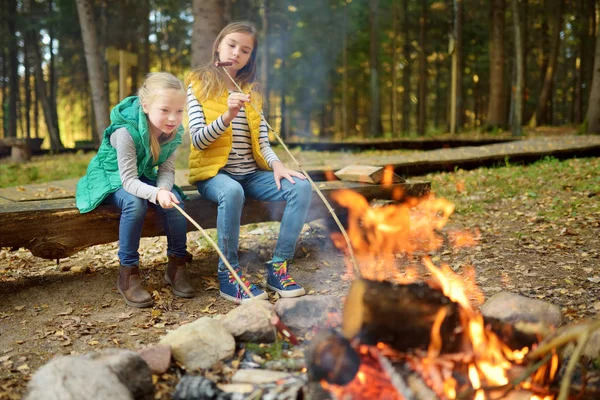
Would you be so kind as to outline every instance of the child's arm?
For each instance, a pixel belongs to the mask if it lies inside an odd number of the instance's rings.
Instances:
[[[175,161],[176,153],[174,152],[158,167],[157,187],[162,188],[170,192],[173,187],[175,179]]]
[[[266,123],[261,119],[259,140],[260,150],[268,165],[272,168],[275,161],[280,161],[270,145],[268,134],[268,129]]]
[[[150,201],[156,204],[156,199],[160,188],[149,185],[140,180],[137,173],[137,161],[135,145],[131,136],[126,128],[119,128],[111,136],[111,145],[117,150],[117,160],[122,186],[126,191],[136,196]]]
[[[294,177],[304,180],[307,178],[302,173],[289,169],[281,162],[272,149],[269,142],[267,126],[263,118],[261,122],[260,129],[259,143],[261,152],[268,164],[273,170],[275,182],[278,190],[281,189],[281,180],[286,179],[292,183],[295,183]]]
[[[196,149],[201,150],[205,149],[224,133],[227,127],[221,116],[207,126],[202,107],[190,86],[188,89],[187,99],[188,105],[188,109],[189,127],[192,143]]]

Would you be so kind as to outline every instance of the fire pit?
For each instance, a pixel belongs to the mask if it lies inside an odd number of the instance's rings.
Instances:
[[[428,255],[446,245],[457,249],[477,243],[479,232],[442,232],[454,208],[451,203],[432,195],[419,199],[410,199],[402,203],[373,208],[358,194],[348,191],[340,191],[334,200],[348,209],[348,231],[358,263],[360,276],[355,276],[345,301],[341,330],[322,331],[313,342],[307,357],[309,377],[318,382],[337,399],[538,399],[597,398],[599,392],[590,386],[578,392],[570,382],[579,356],[576,349],[568,363],[560,355],[561,346],[577,338],[579,352],[598,322],[585,325],[578,332],[567,337],[543,340],[543,336],[536,331],[526,332],[501,321],[483,317],[477,308],[483,303],[483,296],[475,283],[473,268],[465,267],[460,275],[447,265],[436,265]],[[338,248],[344,249],[345,243],[338,235],[332,234]],[[398,269],[398,258],[410,266]],[[557,381],[562,366],[564,377]],[[348,263],[348,275],[355,273]]]

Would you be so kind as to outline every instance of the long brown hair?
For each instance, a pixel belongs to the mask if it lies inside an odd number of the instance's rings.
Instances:
[[[256,28],[251,22],[243,21],[230,23],[220,31],[213,44],[213,48],[211,60],[204,66],[188,74],[185,81],[185,86],[188,87],[192,81],[202,80],[202,88],[200,93],[196,93],[200,102],[214,96],[218,97],[226,90],[225,79],[229,79],[222,70],[222,68],[215,65],[219,61],[218,50],[219,46],[224,37],[232,33],[246,33],[252,36],[254,45],[249,59],[246,65],[238,71],[235,77],[234,77],[240,86],[251,85],[252,90],[256,90],[256,85],[253,85],[256,78],[257,62],[257,53],[258,41]]]
[[[185,90],[180,79],[169,73],[165,72],[157,72],[148,74],[145,79],[137,94],[139,99],[140,104],[150,105],[156,98],[160,90],[169,89],[179,91],[185,96]],[[149,137],[151,150],[154,162],[157,162],[161,151],[159,139],[149,131]],[[170,140],[174,137],[176,130],[174,130],[171,137]]]

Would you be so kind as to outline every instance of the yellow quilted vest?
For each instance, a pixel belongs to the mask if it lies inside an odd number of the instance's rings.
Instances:
[[[188,181],[192,185],[199,181],[208,179],[214,177],[222,167],[226,165],[229,154],[232,148],[232,123],[222,135],[204,150],[198,150],[191,143],[191,152],[189,158],[189,176]],[[260,151],[259,140],[261,117],[250,104],[245,108],[246,116],[250,131],[252,144],[253,156],[257,163],[259,168],[265,170],[271,170]],[[217,98],[212,98],[201,102],[207,126],[212,123],[228,109],[227,104],[228,93],[225,91]],[[262,109],[262,97],[256,92],[252,92],[251,96],[253,104],[260,110]],[[192,81],[192,87],[197,98],[201,88],[201,80]],[[251,88],[247,85],[242,88],[246,94]]]

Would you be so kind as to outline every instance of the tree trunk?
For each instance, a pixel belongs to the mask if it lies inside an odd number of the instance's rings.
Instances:
[[[428,4],[428,0],[421,0],[421,15],[419,19],[420,32],[419,37],[419,69],[418,92],[418,105],[417,128],[418,135],[424,135],[426,127],[427,97],[427,68],[426,45],[427,34]]]
[[[454,133],[460,130],[464,122],[463,119],[464,114],[463,101],[463,66],[464,62],[462,38],[463,36],[462,30],[463,20],[463,4],[462,0],[453,0],[453,41],[452,64],[451,100],[450,131]]]
[[[597,35],[595,42],[595,49],[594,70],[591,87],[589,100],[588,104],[587,119],[588,120],[587,133],[600,134],[600,107],[598,106],[600,103],[600,40]],[[600,32],[598,34],[600,37]]]
[[[104,86],[104,71],[102,59],[98,47],[94,15],[91,0],[77,0],[76,2],[82,34],[86,62],[92,97],[94,113],[96,125],[96,131],[99,139],[101,142],[104,130],[110,125],[108,101]]]
[[[402,80],[403,84],[402,101],[402,132],[405,134],[410,131],[410,117],[411,105],[410,94],[411,84],[410,86],[411,78],[410,45],[409,32],[408,0],[402,0],[402,23],[403,57],[403,63]]]
[[[520,6],[520,0],[512,0],[513,22],[514,27],[516,70],[516,83],[514,111],[514,116],[512,122],[512,132],[513,136],[520,136],[521,132],[523,108],[523,74],[524,56],[522,34],[521,29]]]
[[[149,38],[150,36],[150,2],[142,2],[142,9],[143,7],[142,16],[142,31],[141,46],[142,50],[141,54],[139,58],[139,67],[138,71],[142,77],[146,76],[150,70],[150,42]]]
[[[444,107],[442,106],[441,85],[441,71],[443,62],[439,61],[436,68],[434,73],[435,75],[434,85],[435,95],[435,100],[433,114],[433,120],[434,128],[437,129],[440,124],[440,116]]]
[[[31,102],[31,88],[30,81],[31,81],[29,60],[28,51],[31,45],[28,41],[27,35],[25,35],[23,42],[23,57],[24,79],[25,103],[24,107],[25,119],[25,137],[30,138],[31,136],[31,120],[30,116]]]
[[[505,111],[505,105],[506,101],[504,83],[504,66],[505,62],[504,47],[505,11],[505,0],[491,0],[491,22],[490,45],[490,89],[488,109],[488,126],[491,128],[501,128],[506,125],[505,120],[506,116]]]
[[[224,2],[221,0],[193,0],[193,11],[194,19],[191,43],[191,66],[193,70],[209,62],[212,58],[212,49],[213,43],[218,34],[225,24],[224,15]]]
[[[584,12],[584,0],[577,0],[576,11],[576,30],[579,41],[576,52],[575,59],[575,76],[573,106],[573,118],[572,122],[576,124],[581,124],[583,112],[583,92],[583,67],[588,56],[585,52],[587,37],[589,26],[588,27],[589,21]]]
[[[58,81],[56,77],[56,66],[54,50],[55,32],[53,22],[51,22],[48,29],[49,43],[49,51],[50,59],[48,67],[49,71],[49,89],[48,91],[52,114],[52,119],[55,125],[55,130],[60,133],[58,122],[57,99],[57,91]],[[54,14],[54,0],[48,0],[48,11],[51,16]]]
[[[379,48],[380,44],[379,39],[379,20],[378,16],[379,0],[372,0],[369,2],[370,28],[370,81],[371,104],[369,120],[370,120],[370,131],[369,133],[371,137],[380,137],[382,134],[381,109],[380,102],[379,79]]]
[[[30,41],[33,48],[31,53],[34,65],[36,90],[36,97],[41,102],[44,118],[49,135],[50,141],[50,148],[54,151],[58,151],[64,147],[60,138],[59,132],[56,128],[57,124],[53,119],[52,107],[46,91],[47,86],[43,76],[41,52],[39,46],[33,46],[33,45],[38,43],[37,36],[37,32],[31,32],[32,37]]]
[[[37,80],[34,73],[33,80],[33,95],[34,93],[33,110],[34,114],[33,121],[34,138],[39,138],[39,101],[36,89],[36,82]]]
[[[343,20],[342,27],[343,30],[342,35],[343,40],[342,47],[343,68],[342,85],[342,93],[341,116],[341,141],[349,136],[348,127],[348,3],[344,2]]]
[[[528,81],[527,76],[527,67],[528,63],[529,47],[528,43],[529,33],[529,1],[524,1],[520,0],[521,35],[522,40],[523,52],[522,74],[523,82],[523,94],[522,121],[526,121],[527,109],[527,101],[529,97],[528,93],[527,84]]]
[[[397,23],[397,10],[396,1],[394,0],[392,2],[392,56],[391,79],[392,83],[391,90],[390,116],[391,136],[396,138],[398,129],[397,108],[397,38],[398,34]]]
[[[529,126],[534,128],[546,122],[545,118],[549,109],[548,104],[551,100],[551,96],[554,76],[557,64],[559,50],[560,48],[560,33],[561,29],[562,13],[564,5],[564,0],[557,0],[558,4],[556,4],[555,11],[552,22],[552,33],[551,52],[548,67],[545,74],[542,89],[538,101],[536,111],[529,122]]]
[[[17,4],[16,0],[7,0],[8,6],[8,29],[9,33],[8,42],[9,78],[9,93],[8,116],[8,131],[5,133],[6,137],[16,137],[17,133],[17,101],[19,93],[19,86],[18,67],[19,63],[18,58],[17,32],[16,25]]]

